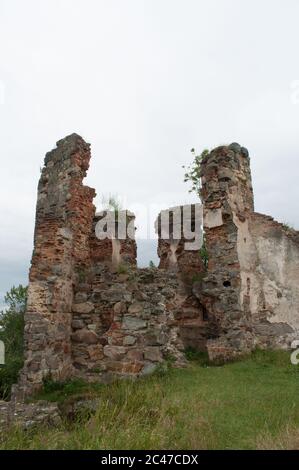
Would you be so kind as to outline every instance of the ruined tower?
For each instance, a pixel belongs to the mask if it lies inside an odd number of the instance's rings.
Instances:
[[[57,143],[57,147],[46,155],[38,187],[34,248],[29,278],[28,302],[25,317],[25,362],[20,381],[20,387],[33,391],[40,386],[42,380],[47,374],[58,380],[64,380],[72,375],[71,344],[71,331],[73,292],[80,270],[85,269],[90,262],[89,233],[95,209],[92,202],[95,195],[95,190],[81,184],[89,167],[90,147],[79,135],[73,134]]]
[[[210,358],[224,360],[249,351],[256,347],[289,347],[292,339],[298,334],[299,318],[298,311],[291,298],[299,305],[298,290],[296,281],[299,271],[299,234],[294,230],[290,230],[270,217],[255,213],[254,208],[249,155],[247,149],[234,142],[232,145],[218,147],[205,156],[201,164],[202,191],[201,195],[204,207],[204,225],[209,261],[208,271],[201,284],[197,289],[196,294],[217,326],[217,338],[207,341],[207,347]]]

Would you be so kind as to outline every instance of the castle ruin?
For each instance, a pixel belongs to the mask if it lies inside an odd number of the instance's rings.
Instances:
[[[96,214],[93,202],[95,190],[83,185],[83,180],[89,167],[90,147],[80,136],[73,134],[57,142],[57,147],[46,155],[38,187],[34,248],[30,272],[27,310],[25,316],[25,361],[15,393],[19,396],[28,396],[41,388],[44,378],[50,376],[59,382],[78,376],[90,381],[109,381],[121,376],[135,377],[149,374],[165,361],[170,360],[177,366],[183,366],[185,362],[184,350],[189,347],[207,352],[212,361],[226,361],[238,355],[250,352],[256,347],[267,348],[287,348],[299,334],[299,232],[287,228],[270,217],[255,213],[248,151],[236,143],[216,148],[204,157],[201,165],[203,217],[205,241],[209,259],[207,267],[200,256],[198,247],[188,251],[184,249],[184,240],[171,236],[165,240],[160,235],[158,243],[159,268],[136,268],[136,244],[134,238],[134,214],[125,213],[131,236],[124,239],[114,238],[99,239],[96,235],[97,224],[107,213]],[[159,236],[159,214],[156,225]]]

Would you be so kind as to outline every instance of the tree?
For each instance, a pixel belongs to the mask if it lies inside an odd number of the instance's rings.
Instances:
[[[200,196],[201,190],[201,179],[200,175],[201,169],[201,165],[203,158],[209,154],[209,149],[204,149],[200,155],[196,155],[195,149],[192,147],[191,152],[193,156],[193,160],[191,164],[187,168],[184,177],[184,182],[191,182],[191,188],[188,192],[194,192]],[[199,254],[202,259],[205,269],[209,268],[208,267],[208,253],[206,245],[206,240],[204,235],[203,240],[203,244],[199,251]],[[185,168],[185,166],[182,167]]]
[[[23,365],[23,344],[24,322],[24,314],[26,309],[27,295],[27,288],[20,285],[17,288],[13,286],[9,292],[5,296],[6,309],[0,312],[0,340],[4,342],[5,346],[5,363],[4,367],[0,369],[0,398],[9,399],[11,387],[17,380],[19,371]]]
[[[191,188],[188,192],[194,192],[200,196],[201,182],[200,174],[201,168],[201,164],[202,160],[205,156],[209,154],[209,150],[208,149],[204,149],[200,155],[196,155],[195,149],[193,148],[192,147],[191,152],[193,156],[193,161],[186,169],[184,165],[183,168],[185,169],[184,182],[191,182]]]

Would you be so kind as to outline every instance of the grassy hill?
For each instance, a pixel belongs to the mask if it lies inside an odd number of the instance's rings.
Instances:
[[[37,429],[24,432],[14,429],[0,438],[0,449],[217,449],[295,448],[299,449],[299,366],[290,365],[289,352],[265,352],[257,351],[253,355],[238,362],[216,367],[208,366],[205,362],[193,360],[187,369],[171,369],[134,382],[122,381],[109,385],[88,385],[78,381],[62,385],[48,384],[39,398],[55,401],[65,404],[83,394],[99,398],[99,403],[96,413],[88,419],[78,419],[74,423],[66,422],[57,428]]]

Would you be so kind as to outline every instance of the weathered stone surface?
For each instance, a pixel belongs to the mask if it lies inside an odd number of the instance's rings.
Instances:
[[[223,225],[222,211],[218,208],[214,209],[212,209],[208,210],[208,208],[205,212],[205,216],[204,223],[206,228],[212,228],[219,227]]]
[[[132,315],[135,314],[141,313],[143,310],[143,304],[139,302],[135,302],[131,304],[128,309],[128,313]]]
[[[261,347],[287,347],[299,331],[299,318],[297,306],[299,302],[297,282],[299,270],[299,236],[297,231],[285,231],[283,227],[271,218],[254,212],[253,195],[248,150],[238,144],[234,143],[227,147],[223,146],[215,149],[203,159],[201,171],[203,185],[202,192],[207,249],[209,256],[208,271],[201,283],[193,287],[193,292],[204,306],[211,323],[214,323],[213,339],[208,340],[207,347],[210,357],[215,360],[227,360],[231,357],[249,351],[257,345]],[[219,222],[222,216],[223,224],[211,223],[211,214],[217,211]]]
[[[117,302],[114,306],[113,308],[115,313],[118,314],[126,313],[127,309],[126,307],[126,303],[124,302]]]
[[[98,335],[93,331],[86,329],[81,329],[72,334],[72,340],[75,342],[77,342],[89,344],[94,344],[98,343]]]
[[[85,324],[83,320],[75,319],[72,322],[72,327],[75,331],[75,329],[79,329],[84,328]]]
[[[87,351],[89,355],[91,361],[95,361],[97,362],[103,359],[104,355],[103,350],[103,346],[100,344],[94,344],[87,347]]]
[[[144,350],[144,358],[147,360],[154,362],[160,362],[163,360],[160,348],[156,346],[154,348],[154,346],[152,347],[146,347]]]
[[[143,361],[144,357],[143,351],[140,349],[130,349],[128,352],[127,357],[131,360],[135,362],[135,361],[139,361],[140,363]]]
[[[123,327],[128,330],[132,330],[133,331],[141,329],[146,328],[147,324],[147,322],[137,317],[129,316],[125,316],[123,320]]]
[[[107,291],[103,291],[101,295],[101,299],[104,301],[112,302],[114,303],[122,301],[124,298],[124,294],[123,290],[113,288]]]
[[[144,376],[152,374],[152,373],[156,371],[157,365],[152,363],[149,363],[145,364],[141,371],[140,375]]]
[[[87,293],[85,292],[77,292],[75,296],[74,301],[76,303],[83,303],[87,301]]]
[[[175,333],[176,325],[169,320],[172,316],[173,303],[169,302],[170,296],[173,300],[179,287],[178,277],[170,272],[164,272],[156,268],[130,271],[123,280],[123,282],[119,283],[120,276],[116,273],[112,273],[107,266],[100,268],[97,263],[97,271],[100,275],[99,284],[94,284],[86,301],[95,303],[95,311],[88,315],[78,314],[80,319],[83,318],[86,328],[96,332],[98,336],[98,342],[105,348],[99,351],[99,357],[87,353],[85,343],[73,341],[72,345],[75,368],[80,371],[80,376],[86,374],[90,377],[106,380],[104,376],[139,374],[145,364],[162,361],[162,355],[157,350],[165,347],[174,352],[173,356],[182,359],[182,354],[178,348],[183,349],[178,333]],[[129,300],[116,301],[117,296],[110,295],[111,291],[119,293]],[[148,359],[144,358],[144,350],[148,347]],[[179,303],[191,294],[185,292],[185,297],[180,297]],[[109,293],[103,299],[102,292]],[[161,291],[164,287],[166,296]],[[166,289],[165,285],[170,285]]]
[[[36,426],[56,426],[61,424],[61,418],[58,407],[56,403],[50,403],[43,401],[39,401],[35,403],[7,402],[0,401],[0,427],[2,431],[7,429],[11,426],[15,426],[25,430],[27,430]]]
[[[19,391],[15,390],[19,395],[28,394],[42,386],[42,377],[50,373],[55,378],[62,380],[71,376],[73,372],[71,353],[71,331],[73,294],[73,285],[77,282],[79,275],[89,263],[90,256],[89,245],[89,235],[95,208],[92,203],[96,191],[83,185],[82,181],[89,166],[90,154],[90,147],[79,135],[73,134],[57,142],[57,147],[46,155],[45,162],[39,182],[38,192],[34,246],[30,276],[27,310],[25,317],[25,358],[24,367],[19,380]],[[46,340],[42,346],[36,347],[42,331]]]
[[[87,302],[83,303],[77,303],[73,304],[72,310],[75,314],[76,313],[88,314],[94,311],[94,304],[90,302]]]
[[[120,360],[122,356],[124,356],[128,349],[122,346],[117,346],[107,345],[105,346],[104,347],[104,355],[108,357],[113,360]]]
[[[123,342],[124,346],[131,346],[136,343],[136,337],[129,335],[124,337]]]

